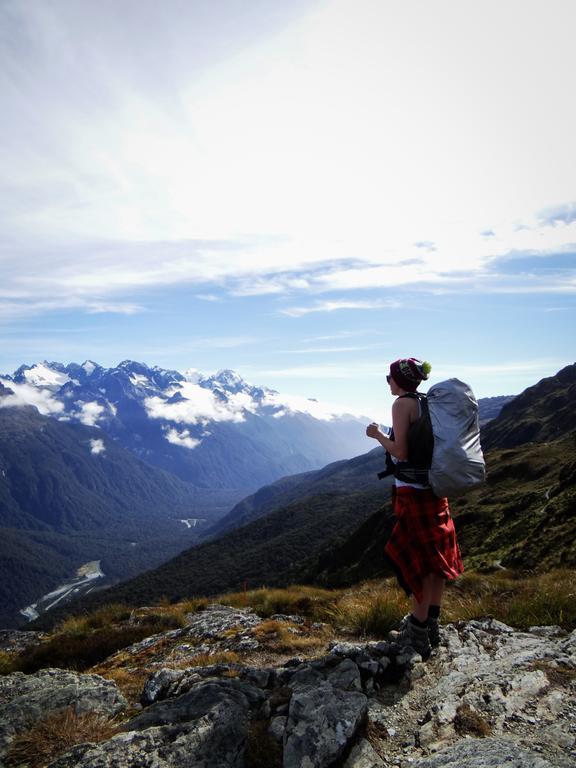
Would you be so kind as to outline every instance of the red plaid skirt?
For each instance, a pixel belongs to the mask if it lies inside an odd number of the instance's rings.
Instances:
[[[394,512],[396,522],[388,542],[385,547],[385,552],[396,572],[401,586],[409,594],[413,594],[418,603],[422,601],[423,593],[423,579],[430,574],[438,574],[449,580],[457,578],[464,570],[447,498],[439,498],[429,489],[416,489],[406,486],[395,487]]]

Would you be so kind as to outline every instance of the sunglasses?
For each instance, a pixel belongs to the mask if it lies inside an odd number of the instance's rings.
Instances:
[[[391,381],[391,375],[386,375],[386,380],[389,385]]]

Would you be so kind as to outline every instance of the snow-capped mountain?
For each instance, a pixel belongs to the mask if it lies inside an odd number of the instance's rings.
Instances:
[[[112,368],[105,368],[89,360],[80,365],[45,362],[22,366],[12,375],[0,376],[0,383],[13,392],[0,398],[1,406],[34,405],[42,415],[100,428],[145,461],[168,470],[200,487],[215,489],[230,488],[253,490],[284,475],[319,468],[332,461],[364,453],[370,448],[364,435],[365,420],[314,400],[285,396],[269,388],[250,384],[234,371],[224,370],[206,377],[193,368],[182,373],[127,360]]]

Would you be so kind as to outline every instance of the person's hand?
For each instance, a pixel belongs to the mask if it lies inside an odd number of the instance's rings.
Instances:
[[[373,422],[366,428],[366,435],[371,438],[378,439],[380,434],[380,429],[378,424]]]

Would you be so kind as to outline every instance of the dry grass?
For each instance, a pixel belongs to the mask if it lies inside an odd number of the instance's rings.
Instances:
[[[325,608],[332,604],[339,592],[308,586],[291,586],[284,589],[272,589],[262,588],[255,590],[225,594],[218,597],[218,602],[240,608],[252,607],[259,616],[266,618],[276,614],[300,615],[315,621],[321,620]]]
[[[18,669],[18,661],[17,663],[18,656],[17,654],[11,653],[4,651],[0,651],[0,675],[4,675],[12,673]]]
[[[26,732],[16,735],[6,758],[6,765],[11,767],[22,766],[29,768],[42,768],[52,762],[56,757],[78,744],[89,742],[98,742],[110,739],[118,731],[115,722],[104,716],[93,713],[77,714],[71,707],[51,714],[43,720],[37,723]]]
[[[102,607],[87,615],[78,617],[72,616],[65,620],[54,629],[52,634],[62,634],[66,635],[75,634],[84,634],[90,630],[103,628],[113,624],[129,620],[132,614],[132,608],[122,604],[109,604]]]
[[[469,704],[465,702],[458,707],[454,721],[454,726],[457,733],[462,736],[468,735],[478,737],[485,737],[490,735],[492,731],[490,724],[477,712],[471,708]]]
[[[349,631],[361,637],[371,636],[382,637],[397,626],[407,610],[408,603],[404,594],[389,579],[384,582],[370,582],[366,583],[356,590],[347,592],[327,608],[325,615],[327,619],[338,627]]]
[[[312,633],[308,630],[290,622],[274,620],[268,620],[253,628],[252,633],[257,640],[269,650],[275,653],[287,653],[304,652],[320,648],[325,644],[326,638]]]
[[[467,620],[489,615],[519,629],[526,629],[531,626],[558,625],[567,630],[576,629],[576,578],[573,571],[562,569],[543,574],[522,577],[511,574],[483,574],[471,572],[458,579],[447,591],[443,613],[444,620]]]
[[[179,666],[186,668],[195,667],[201,667],[222,664],[233,664],[240,663],[241,659],[237,653],[230,651],[221,651],[223,652],[207,653],[201,653],[191,657],[182,662]]]
[[[91,673],[100,675],[106,679],[113,681],[117,686],[130,705],[138,704],[146,681],[150,675],[151,670],[147,668],[122,668],[102,669],[97,666],[90,669]]]

